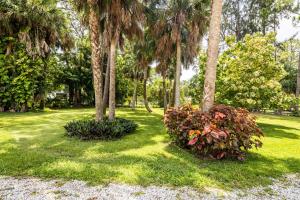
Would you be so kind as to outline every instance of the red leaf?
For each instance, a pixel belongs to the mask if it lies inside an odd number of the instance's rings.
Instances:
[[[198,138],[196,136],[195,138],[189,141],[188,145],[194,145],[198,140]]]
[[[224,157],[225,156],[225,152],[222,152],[217,155],[217,159],[220,159]]]
[[[206,139],[207,139],[208,144],[210,144],[212,142],[212,138],[211,135],[207,135]]]
[[[216,131],[212,131],[211,133],[210,131],[210,135],[215,138],[218,139],[219,139],[219,135],[217,134],[220,134]]]
[[[204,135],[210,132],[211,130],[210,126],[207,125],[204,127],[203,134]]]
[[[215,115],[215,119],[223,119],[227,116],[226,115],[220,112],[216,112]]]

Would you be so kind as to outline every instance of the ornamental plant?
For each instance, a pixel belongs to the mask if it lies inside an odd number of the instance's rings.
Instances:
[[[116,119],[112,121],[107,118],[104,118],[103,121],[97,122],[94,120],[80,120],[68,122],[64,127],[66,131],[66,135],[70,137],[76,137],[82,140],[112,140],[120,138],[126,135],[135,131],[138,125],[134,122],[133,121],[121,118],[116,118]]]
[[[220,105],[214,106],[207,114],[198,109],[193,109],[191,105],[186,105],[178,108],[172,108],[167,111],[164,118],[164,122],[168,132],[174,142],[178,145],[183,148],[189,149],[196,154],[205,157],[210,157],[216,159],[220,159],[228,157],[244,160],[246,151],[254,147],[258,148],[262,146],[262,143],[260,139],[263,135],[262,131],[257,125],[255,119],[247,110],[239,108],[234,108],[230,106]]]

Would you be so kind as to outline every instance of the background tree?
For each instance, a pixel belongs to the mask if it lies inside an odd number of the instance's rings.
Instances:
[[[73,44],[72,39],[72,35],[68,32],[69,24],[64,13],[56,7],[56,3],[52,1],[31,1],[17,0],[15,1],[9,1],[1,2],[0,7],[0,38],[10,38],[6,44],[4,42],[6,50],[5,54],[9,55],[19,50],[19,42],[25,45],[26,50],[26,54],[33,58],[41,58],[43,70],[39,72],[41,76],[38,77],[38,85],[34,95],[34,101],[39,103],[39,108],[44,109],[46,93],[47,85],[47,72],[50,67],[48,61],[51,51],[55,51],[56,48],[67,49],[71,48]],[[15,48],[13,44],[17,44]]]
[[[157,21],[153,30],[154,34],[157,39],[157,49],[156,54],[170,59],[173,55],[176,59],[176,65],[174,85],[174,101],[175,107],[178,107],[180,103],[180,79],[182,63],[186,66],[194,61],[193,59],[197,54],[200,42],[199,42],[206,30],[208,18],[207,19],[209,1],[204,0],[200,1],[181,0],[179,1],[172,0],[160,5],[161,12],[158,15]]]
[[[227,38],[228,49],[223,52],[219,57],[216,86],[216,102],[222,104],[230,105],[236,107],[243,107],[253,111],[260,111],[268,109],[273,109],[277,110],[284,109],[289,109],[293,106],[294,92],[291,94],[285,93],[280,82],[286,74],[284,67],[280,60],[276,60],[274,56],[274,49],[276,48],[274,44],[275,38],[274,34],[270,34],[265,36],[261,34],[256,34],[252,36],[248,35],[241,41],[236,42],[236,38],[232,37]],[[204,64],[208,57],[203,53],[200,56],[200,64],[199,75],[196,75],[190,82],[190,88],[198,86],[197,87],[203,88],[205,69]],[[190,90],[192,98],[202,92],[197,90]],[[285,51],[278,56],[282,58],[281,54],[285,57]]]
[[[297,100],[296,105],[296,111],[299,112],[299,108],[300,100],[299,102],[300,94],[300,52],[299,54],[298,68],[297,73],[297,80],[296,95]]]
[[[108,40],[110,44],[110,53],[109,57],[110,69],[110,76],[109,99],[109,119],[114,121],[115,115],[115,85],[116,73],[115,62],[116,52],[117,46],[120,40],[125,34],[128,38],[132,38],[136,35],[141,35],[141,28],[140,24],[143,20],[144,15],[143,14],[143,5],[137,0],[129,1],[113,0],[107,2],[106,8],[107,16],[107,22],[106,28],[107,32]]]
[[[150,75],[151,68],[150,65],[151,64],[155,61],[155,37],[154,39],[147,28],[144,32],[144,36],[143,40],[137,40],[134,48],[137,60],[137,64],[142,72],[143,76],[142,81],[143,79],[143,97],[145,108],[146,108],[148,112],[153,112],[152,111],[149,105],[147,95],[147,82]]]
[[[242,39],[246,34],[253,34],[259,32],[265,34],[271,31],[276,32],[279,25],[281,19],[290,18],[293,13],[297,13],[299,10],[299,5],[295,4],[294,0],[281,1],[283,0],[224,0],[223,12],[222,31],[222,36],[224,40],[226,36],[235,35],[238,41]]]
[[[295,94],[296,92],[297,78],[297,70],[299,61],[299,57],[300,41],[296,39],[289,39],[289,40],[279,43],[276,45],[277,59],[284,67],[284,68],[287,73],[287,74],[281,81],[282,86],[284,91],[289,94]]]

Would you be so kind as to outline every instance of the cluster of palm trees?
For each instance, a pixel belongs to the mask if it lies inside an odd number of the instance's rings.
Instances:
[[[109,120],[115,119],[116,63],[117,48],[122,47],[125,39],[135,43],[134,49],[137,59],[137,64],[141,66],[135,69],[143,74],[144,100],[147,110],[151,112],[147,99],[147,80],[149,76],[149,64],[155,61],[158,65],[156,69],[163,77],[165,110],[167,106],[165,81],[168,74],[173,73],[174,78],[173,99],[170,105],[176,107],[180,106],[180,79],[182,66],[187,66],[193,62],[198,53],[203,35],[206,33],[209,23],[209,15],[212,10],[208,53],[209,57],[204,93],[203,109],[206,110],[213,104],[216,57],[218,53],[220,14],[222,6],[221,0],[119,0],[71,0],[72,3],[83,16],[83,21],[88,24],[90,36],[92,52],[91,58],[95,96],[96,116],[96,121],[101,121],[105,114],[107,101],[109,105]],[[72,38],[68,31],[67,20],[62,10],[58,9],[56,5],[48,1],[39,1],[33,2],[25,0],[1,1],[0,8],[0,36],[17,38],[26,45],[27,51],[34,56],[48,57],[51,47],[72,48]],[[11,54],[13,47],[8,44],[6,54]],[[106,56],[107,68],[103,69],[103,56]],[[169,66],[176,66],[175,69]]]
[[[95,93],[96,121],[101,121],[105,114],[105,101],[109,99],[109,119],[114,120],[115,116],[116,58],[117,48],[122,46],[124,42],[124,38],[135,41],[138,47],[137,54],[138,61],[142,68],[144,76],[144,100],[148,110],[151,111],[147,103],[146,88],[149,63],[155,61],[159,63],[157,68],[163,76],[164,80],[171,64],[175,62],[174,95],[174,107],[180,107],[180,78],[182,65],[186,66],[193,62],[198,53],[202,37],[206,33],[210,18],[209,16],[211,12],[208,58],[204,95],[203,109],[208,110],[213,104],[216,59],[218,52],[218,47],[220,32],[220,22],[222,6],[222,0],[157,0],[153,1],[127,0],[73,0],[74,5],[87,18],[90,34],[92,53],[91,59],[92,63],[94,87]],[[105,53],[108,58],[105,79],[103,81],[103,67],[101,64],[101,58]]]

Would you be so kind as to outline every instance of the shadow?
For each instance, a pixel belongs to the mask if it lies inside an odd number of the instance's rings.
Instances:
[[[292,132],[296,132],[300,133],[300,129],[292,128],[286,126],[269,124],[263,123],[258,123],[259,126],[263,131],[265,135],[265,137],[283,138],[296,139],[300,139],[300,134],[296,134]]]
[[[69,138],[64,135],[64,126],[67,121],[92,116],[94,109],[65,110],[33,115],[35,114],[21,115],[24,117],[5,115],[0,116],[3,127],[0,126],[0,174],[11,176],[33,176],[53,179],[58,178],[66,180],[76,179],[86,181],[92,184],[104,184],[115,182],[144,185],[191,186],[200,189],[207,187],[218,187],[226,189],[245,188],[267,184],[271,183],[270,177],[277,178],[287,173],[295,173],[300,172],[300,155],[281,155],[275,158],[275,154],[269,154],[263,151],[250,151],[245,162],[230,160],[217,161],[213,160],[200,160],[190,153],[171,144],[162,122],[162,115],[157,113],[149,113],[140,110],[134,111],[128,109],[118,109],[118,116],[134,120],[139,126],[136,132],[116,141],[81,141],[75,138]],[[294,129],[282,126],[265,124],[260,124],[267,137],[295,139],[299,138]]]

